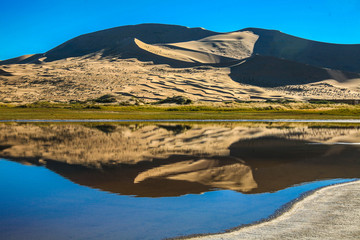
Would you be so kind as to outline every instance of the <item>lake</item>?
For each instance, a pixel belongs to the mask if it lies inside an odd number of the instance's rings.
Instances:
[[[221,232],[245,224],[250,224],[270,217],[285,205],[307,192],[325,186],[360,178],[360,127],[350,125],[322,126],[301,124],[261,123],[256,124],[226,123],[191,124],[171,123],[134,123],[130,124],[110,123],[44,123],[40,124],[24,123],[0,123],[0,239],[162,239],[189,235]]]

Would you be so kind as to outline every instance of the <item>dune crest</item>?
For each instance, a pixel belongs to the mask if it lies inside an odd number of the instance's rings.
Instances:
[[[156,55],[174,60],[192,63],[215,64],[223,62],[227,62],[236,61],[236,59],[227,58],[225,57],[209,53],[188,49],[169,49],[159,46],[147,44],[135,38],[134,41],[137,46],[142,49]]]
[[[256,42],[259,36],[247,31],[245,32],[236,32],[221,34],[216,35],[204,38],[196,41],[183,42],[168,44],[163,45],[165,46],[172,47],[176,47],[182,49],[186,49],[204,52],[218,55],[235,59],[243,59],[251,56]]]

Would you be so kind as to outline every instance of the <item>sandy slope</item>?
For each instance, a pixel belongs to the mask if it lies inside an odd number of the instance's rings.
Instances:
[[[252,86],[243,85],[233,81],[228,75],[230,73],[229,69],[208,67],[204,68],[188,68],[174,69],[165,65],[156,65],[146,62],[141,62],[135,59],[123,60],[114,59],[110,61],[92,58],[88,59],[70,59],[36,65],[10,65],[4,70],[16,75],[12,77],[0,77],[0,101],[9,101],[32,102],[40,100],[66,102],[70,100],[82,100],[93,99],[108,93],[116,95],[120,101],[127,101],[133,96],[146,102],[156,101],[170,96],[179,95],[186,96],[195,101],[206,102],[217,102],[240,99],[247,100],[252,96],[262,97],[281,96],[279,92]]]
[[[211,53],[203,52],[197,50],[191,49],[167,49],[163,47],[147,44],[135,38],[135,43],[138,47],[155,55],[156,55],[174,60],[193,63],[210,64],[215,64],[225,62],[234,62],[238,59],[236,59],[225,57]]]
[[[183,42],[168,44],[163,46],[182,48],[180,49],[187,49],[199,51],[223,56],[236,59],[241,59],[246,58],[251,56],[253,52],[254,46],[259,36],[254,34],[250,32],[244,31],[246,32],[237,32],[221,34],[216,35],[205,38],[195,41]]]
[[[66,102],[73,100],[84,100],[97,98],[105,94],[112,94],[117,96],[119,102],[129,101],[135,97],[148,103],[176,95],[186,96],[196,102],[216,102],[240,100],[279,99],[290,99],[301,100],[311,98],[360,98],[359,80],[355,79],[344,82],[332,81],[319,81],[300,85],[302,81],[285,79],[282,83],[287,82],[292,85],[283,85],[273,88],[255,86],[257,84],[261,85],[263,73],[257,70],[257,63],[252,64],[251,69],[245,71],[250,77],[254,71],[259,78],[253,83],[246,81],[242,83],[241,73],[236,72],[237,67],[232,68],[207,66],[205,67],[173,68],[168,65],[154,64],[150,62],[144,62],[134,59],[120,59],[116,58],[102,59],[100,54],[89,58],[74,58],[39,64],[17,64],[2,66],[3,70],[15,76],[0,76],[0,101],[23,102],[47,101]],[[282,72],[277,72],[272,75],[272,80],[282,76]],[[258,64],[259,68],[264,65]]]
[[[171,43],[181,41],[185,41],[196,40],[216,34],[215,32],[210,31],[200,28],[189,28],[181,26],[160,24],[142,24],[138,25],[131,25],[108,29],[92,33],[82,35],[70,40],[44,54],[48,61],[57,60],[65,58],[81,56],[97,52],[102,50],[104,55],[110,55],[114,54],[114,49],[117,54],[121,54],[122,51],[117,50],[119,46],[124,40],[136,38],[149,44],[162,43]]]

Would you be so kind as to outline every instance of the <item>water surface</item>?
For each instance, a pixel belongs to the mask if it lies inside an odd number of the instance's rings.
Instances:
[[[146,124],[124,125],[101,124],[65,125],[0,124],[0,158],[0,239],[159,239],[192,234],[220,232],[244,224],[248,224],[270,216],[285,204],[295,199],[305,192],[323,186],[359,178],[360,172],[360,130],[356,127],[324,128],[300,126],[275,127],[267,124],[252,127],[237,124],[225,125],[216,124],[206,125]]]

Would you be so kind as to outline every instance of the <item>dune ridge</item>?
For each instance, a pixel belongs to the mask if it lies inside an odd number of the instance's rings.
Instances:
[[[182,49],[187,49],[199,51],[223,56],[240,60],[249,57],[253,54],[254,47],[257,40],[259,36],[247,31],[245,32],[236,32],[221,34],[216,35],[208,37],[195,41],[183,42],[168,44],[163,44],[164,46],[181,48]]]

